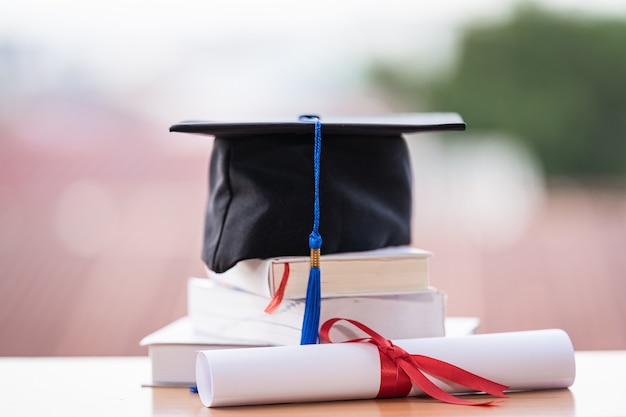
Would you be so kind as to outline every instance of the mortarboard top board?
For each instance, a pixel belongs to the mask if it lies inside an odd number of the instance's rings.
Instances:
[[[171,126],[169,131],[215,136],[209,174],[209,198],[206,210],[204,244],[202,257],[208,268],[218,273],[228,270],[240,260],[247,259],[309,254],[309,234],[314,217],[314,139],[317,124],[321,129],[322,145],[319,174],[319,231],[324,240],[320,253],[354,252],[410,244],[411,238],[412,178],[408,148],[402,134],[433,131],[465,130],[465,124],[460,116],[454,113],[414,113],[376,116],[324,117],[306,116],[302,119],[254,121],[186,121]]]
[[[324,135],[353,135],[376,136],[382,137],[429,131],[456,130],[465,130],[466,125],[461,117],[455,113],[407,113],[403,114],[361,116],[325,117],[321,120],[323,124]],[[282,134],[299,134],[314,133],[314,116],[302,116],[303,120],[296,119],[292,120],[236,121],[187,121],[176,124],[170,127],[170,131],[175,132],[206,134],[214,136],[234,138],[255,135]]]

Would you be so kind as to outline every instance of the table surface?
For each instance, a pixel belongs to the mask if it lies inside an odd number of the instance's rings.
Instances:
[[[470,416],[474,415],[509,416],[626,416],[626,380],[623,376],[626,370],[626,351],[588,351],[576,353],[577,377],[571,389],[512,393],[502,403],[487,408],[444,404],[429,398],[411,398],[349,401],[219,408],[204,408],[197,395],[184,388],[152,388],[141,385],[150,381],[150,364],[148,357],[74,357],[28,358],[0,357],[0,415],[5,416],[152,416],[283,416],[352,415],[361,417],[376,416]]]

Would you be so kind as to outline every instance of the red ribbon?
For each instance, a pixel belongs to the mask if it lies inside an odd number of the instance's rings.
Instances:
[[[484,378],[446,362],[427,356],[409,353],[366,326],[354,320],[339,318],[333,318],[325,322],[320,328],[320,340],[331,343],[329,333],[332,326],[337,322],[343,320],[352,324],[371,337],[349,340],[345,342],[368,342],[378,346],[381,364],[381,381],[377,398],[406,397],[409,393],[414,382],[427,395],[444,402],[461,405],[489,405],[496,404],[500,400],[493,400],[477,402],[466,400],[455,396],[443,390],[430,380],[425,373],[443,380],[459,384],[478,392],[483,392],[501,398],[508,397],[502,392],[509,387]]]
[[[286,285],[287,285],[288,279],[290,272],[290,268],[289,263],[284,263],[284,268],[282,277],[278,288],[275,292],[270,302],[267,306],[264,311],[269,314],[273,313],[280,305],[283,299]]]

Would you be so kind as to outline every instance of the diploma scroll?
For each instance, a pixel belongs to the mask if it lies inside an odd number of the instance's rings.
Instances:
[[[209,407],[377,398],[381,382],[381,362],[378,348],[369,342],[357,342],[241,349],[199,351],[196,365],[196,380],[202,404]],[[574,350],[567,334],[562,329],[485,334],[456,337],[442,337],[396,340],[392,343],[410,353],[433,357],[509,387],[509,390],[530,390],[564,388],[571,386],[575,376]],[[467,388],[454,383],[428,377],[445,392],[456,393],[468,392]],[[417,386],[413,386],[408,395],[413,396],[425,394]]]

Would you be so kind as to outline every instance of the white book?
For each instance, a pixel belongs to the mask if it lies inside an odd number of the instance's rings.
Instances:
[[[368,251],[331,254],[321,256],[320,261],[322,297],[336,297],[375,294],[386,294],[409,293],[429,288],[428,260],[432,256],[431,252],[407,246],[399,246]],[[208,270],[208,276],[217,281],[269,298],[273,297],[285,275],[287,280],[283,298],[290,299],[305,298],[309,275],[310,261],[309,256],[287,256],[264,259],[251,259],[241,261],[227,271],[219,274]]]
[[[247,348],[265,346],[261,344],[243,340],[230,339],[202,334],[194,330],[190,317],[186,316],[176,320],[148,335],[141,340],[140,345],[148,347],[152,371],[152,381],[146,384],[150,386],[187,386],[194,385],[196,381],[195,368],[197,352],[201,350],[220,349]],[[479,322],[478,318],[470,317],[453,317],[445,319],[446,336],[460,336],[473,334]]]
[[[299,345],[304,312],[304,299],[284,300],[278,309],[271,315],[263,311],[269,302],[268,298],[240,290],[209,278],[190,278],[188,282],[188,314],[196,331],[207,334],[234,339],[244,339],[250,342],[278,345]],[[321,305],[320,323],[335,317],[347,318],[361,322],[389,339],[444,336],[445,332],[444,326],[445,312],[445,294],[437,289],[430,287],[418,292],[397,294],[322,298]],[[343,330],[343,334],[332,336],[337,339],[361,337],[350,330]]]
[[[152,370],[152,377],[151,386],[173,386],[180,385],[185,386],[195,383],[195,358],[197,350],[241,348],[259,346],[267,346],[267,344],[260,344],[247,341],[236,340],[204,334],[195,331],[189,317],[183,317],[146,336],[140,341],[140,346],[147,346]]]

